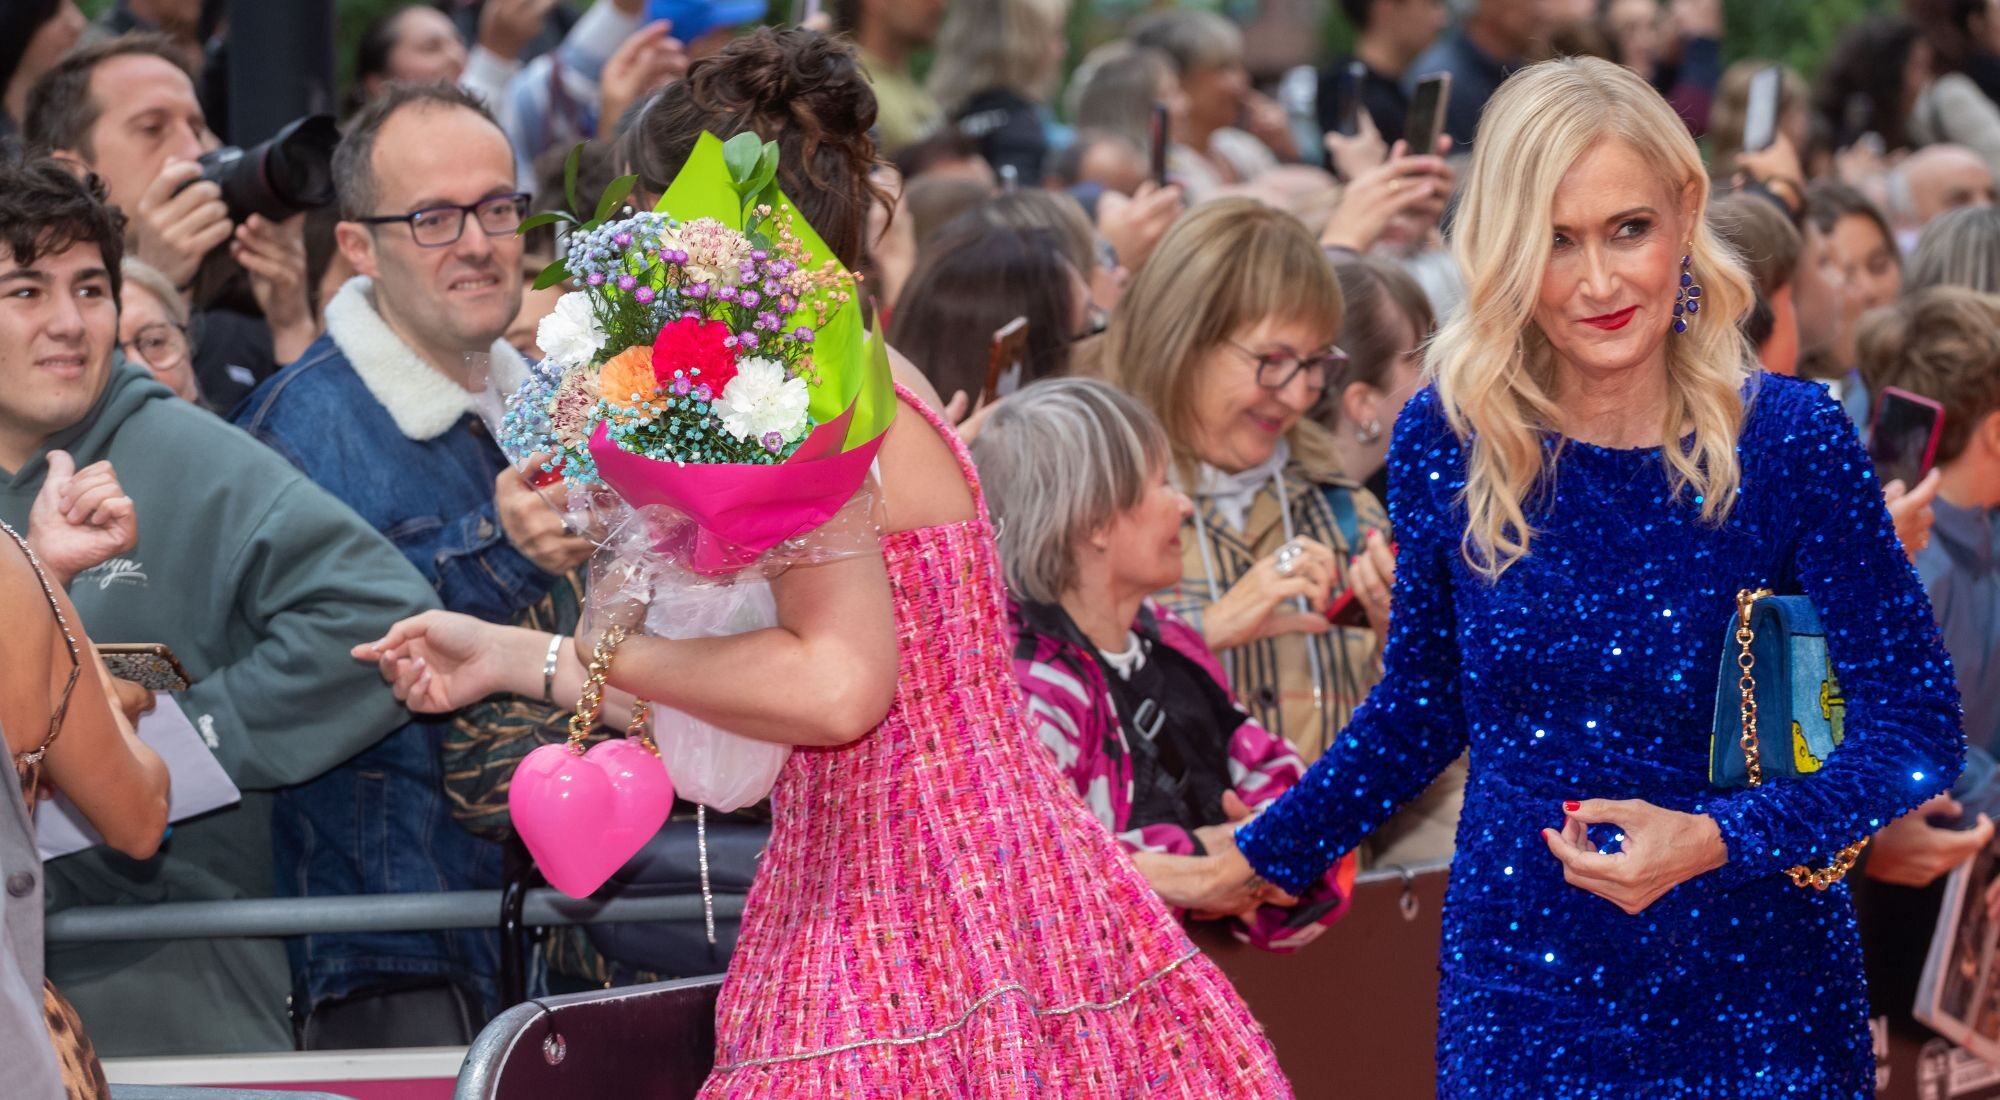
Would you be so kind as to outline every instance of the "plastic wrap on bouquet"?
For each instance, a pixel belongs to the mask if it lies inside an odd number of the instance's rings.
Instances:
[[[879,552],[880,531],[872,488],[865,487],[818,524],[749,558],[725,576],[689,567],[708,529],[701,522],[665,506],[652,505],[636,509],[626,524],[612,534],[593,558],[590,591],[592,627],[607,621],[643,624],[643,634],[678,640],[727,637],[775,627],[778,622],[770,581],[792,568],[820,565]],[[736,734],[662,704],[649,705],[651,736],[680,797],[726,812],[752,805],[768,796],[791,752],[790,746]]]

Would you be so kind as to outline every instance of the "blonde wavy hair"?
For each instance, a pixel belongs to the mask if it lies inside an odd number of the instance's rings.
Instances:
[[[1124,293],[1103,337],[1097,372],[1135,396],[1164,423],[1180,472],[1190,475],[1202,458],[1194,453],[1196,372],[1207,355],[1237,332],[1269,318],[1308,320],[1320,325],[1322,343],[1332,343],[1340,330],[1344,308],[1335,269],[1311,234],[1296,218],[1252,198],[1213,199],[1186,212],[1172,225]],[[1323,481],[1341,472],[1329,432],[1307,415],[1287,435],[1294,465],[1310,480]]]
[[[1696,197],[1688,232],[1694,277],[1703,289],[1702,312],[1682,335],[1666,334],[1667,398],[1659,412],[1660,439],[1692,442],[1663,447],[1672,492],[1694,494],[1705,522],[1718,525],[1729,512],[1741,475],[1734,451],[1744,414],[1742,387],[1754,369],[1754,356],[1737,323],[1754,302],[1751,285],[1736,258],[1705,224],[1710,183],[1698,151],[1684,124],[1654,89],[1619,65],[1590,58],[1553,60],[1527,68],[1507,81],[1486,107],[1455,222],[1453,248],[1467,283],[1463,308],[1433,339],[1426,366],[1454,431],[1467,446],[1466,527],[1460,546],[1469,566],[1492,580],[1526,554],[1535,533],[1525,512],[1561,454],[1545,457],[1543,434],[1560,428],[1555,355],[1533,317],[1551,249],[1554,195],[1573,163],[1601,140],[1626,140],[1679,197],[1692,187]]]

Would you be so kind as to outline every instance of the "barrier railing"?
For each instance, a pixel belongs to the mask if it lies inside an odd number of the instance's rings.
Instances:
[[[392,932],[499,927],[502,918],[503,890],[438,893],[177,902],[72,908],[49,916],[44,935],[49,943],[226,938],[284,937],[310,934]],[[698,895],[649,898],[575,899],[546,888],[527,891],[520,922],[543,927],[594,923],[701,920],[702,900]],[[718,893],[714,899],[716,918],[733,920],[741,916],[743,897]]]

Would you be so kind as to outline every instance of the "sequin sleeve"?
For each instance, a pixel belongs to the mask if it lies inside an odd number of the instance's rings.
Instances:
[[[1399,419],[1389,455],[1391,517],[1399,539],[1389,638],[1384,658],[1385,675],[1331,746],[1300,782],[1237,834],[1240,848],[1263,877],[1294,894],[1313,882],[1404,802],[1416,796],[1465,749],[1467,738],[1459,684],[1460,661],[1453,604],[1451,562],[1459,550],[1459,526],[1453,520],[1453,498],[1463,479],[1463,452],[1442,415],[1433,391],[1426,389],[1414,398]]]
[[[1896,539],[1873,468],[1843,410],[1821,391],[1801,395],[1795,382],[1760,397],[1799,405],[1768,445],[1782,449],[1777,458],[1765,457],[1779,492],[1797,493],[1792,564],[1801,589],[1812,600],[1826,630],[1830,655],[1845,701],[1844,740],[1825,767],[1807,778],[1769,780],[1762,786],[1717,797],[1705,807],[1720,828],[1730,861],[1714,874],[1725,889],[1799,865],[1823,866],[1835,852],[1950,786],[1963,764],[1963,740],[1955,680],[1926,595]]]

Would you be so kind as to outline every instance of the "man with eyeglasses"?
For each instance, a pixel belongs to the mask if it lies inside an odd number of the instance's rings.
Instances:
[[[516,315],[522,291],[520,226],[528,201],[516,188],[512,146],[480,102],[454,85],[394,85],[350,123],[333,160],[342,220],[336,228],[337,247],[356,272],[325,308],[326,332],[301,358],[259,387],[231,417],[382,531],[433,585],[446,608],[505,623],[544,596],[555,577],[586,560],[592,544],[566,533],[560,515],[511,467],[493,439],[500,394],[512,392],[526,365],[502,337]],[[312,836],[321,817],[349,813],[357,803],[376,805],[391,833],[407,839],[388,845],[389,859],[430,877],[356,866],[344,892],[498,887],[499,847],[465,832],[450,816],[438,763],[445,723],[417,722],[319,783],[279,817],[279,835]],[[449,992],[491,1001],[494,945],[490,933],[382,936],[360,957],[345,956],[335,937],[309,937],[293,957],[301,988],[295,1012],[324,1013],[330,1003],[399,995],[385,990],[397,972],[441,979]],[[338,871],[349,856],[326,852],[327,871]]]

